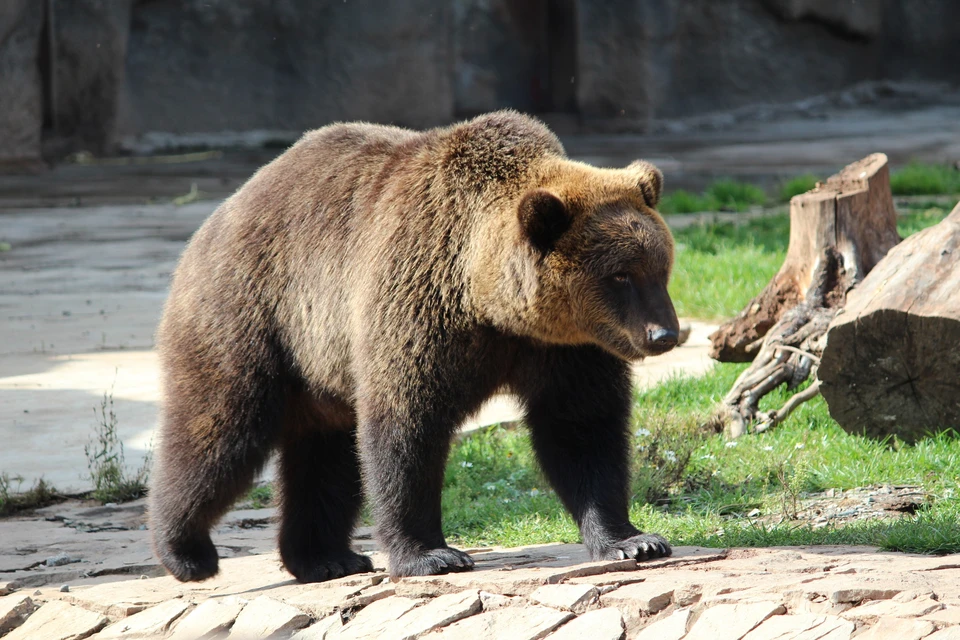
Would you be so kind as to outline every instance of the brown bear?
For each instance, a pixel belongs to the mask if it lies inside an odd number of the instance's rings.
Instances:
[[[656,207],[663,176],[649,163],[636,162],[623,169],[599,169],[568,159],[558,139],[540,121],[506,110],[424,133],[364,123],[335,124],[311,132],[256,174],[212,214],[190,241],[176,270],[158,333],[164,404],[149,515],[157,552],[165,567],[179,580],[202,580],[218,572],[218,556],[208,531],[257,475],[272,451],[277,450],[281,509],[279,548],[284,565],[299,581],[319,581],[373,569],[369,558],[350,550],[351,532],[366,495],[393,577],[469,570],[471,557],[446,545],[441,525],[441,490],[450,442],[460,423],[496,391],[509,391],[519,396],[541,468],[578,525],[592,558],[652,558],[671,554],[662,536],[642,533],[628,520],[631,383],[629,361],[667,351],[677,344],[678,321],[666,288],[673,260],[673,240]]]

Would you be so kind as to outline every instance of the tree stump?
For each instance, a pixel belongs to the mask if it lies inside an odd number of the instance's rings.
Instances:
[[[711,357],[722,362],[749,362],[754,360],[761,347],[762,339],[786,312],[807,299],[826,250],[831,247],[842,256],[841,279],[853,284],[860,281],[900,238],[896,230],[896,213],[890,190],[886,155],[877,152],[848,166],[808,192],[792,198],[790,204],[790,236],[786,258],[780,269],[767,286],[735,317],[722,325],[710,337],[712,344]]]
[[[790,204],[791,228],[787,256],[781,269],[763,291],[737,316],[712,335],[713,349],[711,355],[721,361],[753,361],[722,402],[715,417],[715,425],[724,427],[732,438],[742,435],[750,423],[760,420],[759,431],[781,422],[798,404],[817,394],[817,384],[797,395],[780,410],[762,414],[758,411],[760,399],[782,383],[794,389],[816,371],[828,325],[845,302],[847,295],[900,239],[896,229],[896,213],[890,190],[886,155],[874,154],[848,166],[811,191],[793,198]]]
[[[843,311],[830,324],[819,370],[822,392],[833,418],[848,432],[880,437],[894,434],[910,442],[940,428],[960,429],[960,204],[945,220],[906,239],[889,253],[849,296]]]

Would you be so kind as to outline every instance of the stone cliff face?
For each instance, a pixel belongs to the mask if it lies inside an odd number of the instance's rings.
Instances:
[[[41,140],[48,156],[82,148],[105,153],[122,137],[157,132],[180,134],[265,130],[300,131],[336,120],[361,119],[419,127],[449,122],[455,118],[502,107],[565,115],[586,130],[645,130],[651,122],[762,103],[780,103],[843,88],[867,79],[957,80],[960,40],[952,30],[960,21],[960,3],[949,0],[629,0],[409,0],[379,3],[327,0],[7,0],[0,11],[0,159],[7,163],[40,158]]]

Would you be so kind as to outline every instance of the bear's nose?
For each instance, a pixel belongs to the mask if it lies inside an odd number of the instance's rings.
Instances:
[[[677,331],[664,328],[648,331],[648,338],[650,343],[657,348],[666,350],[674,347],[678,344],[679,335]]]

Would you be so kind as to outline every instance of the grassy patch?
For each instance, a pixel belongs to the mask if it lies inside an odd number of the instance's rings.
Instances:
[[[256,509],[260,509],[273,506],[274,500],[274,490],[272,484],[266,483],[254,487],[248,493],[240,502],[249,508]]]
[[[718,208],[718,203],[705,195],[698,195],[685,190],[677,190],[662,197],[661,201],[658,205],[658,211],[663,214],[675,214],[696,213],[706,211],[716,211]]]
[[[784,202],[788,202],[793,197],[807,192],[813,189],[819,180],[818,177],[812,174],[804,174],[793,178],[785,182],[780,191],[780,199]]]
[[[676,248],[676,260],[669,289],[679,315],[707,319],[727,318],[739,312],[767,283],[777,271],[784,260],[789,234],[789,218],[785,215],[756,219],[740,224],[725,223],[721,224],[697,225],[675,232]]]
[[[703,193],[698,195],[684,190],[678,190],[665,195],[658,206],[658,210],[664,214],[694,213],[710,211],[745,211],[756,205],[763,205],[767,200],[766,195],[762,189],[751,184],[727,179],[712,182]]]
[[[785,257],[789,236],[789,217],[785,214],[751,220],[736,224],[730,223],[695,225],[675,232],[676,260],[669,290],[679,315],[704,319],[722,319],[735,315],[764,287],[780,268]],[[898,230],[903,237],[939,222],[949,213],[952,207],[934,203],[914,203],[898,220]]]
[[[713,182],[706,191],[706,195],[716,201],[719,205],[720,210],[729,211],[744,211],[755,205],[763,205],[767,199],[763,190],[752,184],[726,179]]]
[[[952,167],[947,166],[917,163],[912,163],[894,172],[890,176],[891,189],[894,195],[935,195],[960,193],[960,171]]]
[[[114,409],[112,393],[105,393],[99,408],[93,408],[97,420],[91,440],[84,448],[88,463],[89,477],[94,487],[90,497],[103,503],[128,501],[139,498],[146,494],[151,457],[149,452],[141,468],[132,473],[126,467],[122,441],[119,436],[117,418]]]
[[[22,491],[22,484],[25,479],[21,476],[11,476],[5,472],[0,474],[0,516],[7,516],[15,513],[40,507],[62,500],[56,489],[42,478],[36,481],[32,487],[26,491]]]
[[[960,506],[960,482],[950,470],[960,468],[960,437],[945,433],[910,446],[896,440],[881,442],[847,434],[829,418],[825,405],[819,398],[805,405],[774,431],[728,443],[722,436],[702,432],[696,417],[706,415],[742,370],[744,365],[719,365],[714,372],[700,380],[677,378],[637,397],[633,421],[635,454],[632,517],[645,528],[663,533],[675,543],[714,546],[765,546],[787,544],[873,544],[884,548],[928,552],[960,552],[957,517]],[[455,447],[448,467],[444,492],[444,524],[448,535],[462,545],[506,544],[513,545],[578,540],[577,529],[537,470],[525,432],[494,428],[470,437]],[[917,484],[935,499],[917,515],[891,520],[858,521],[844,526],[815,528],[809,523],[793,521],[794,502],[803,499],[809,492],[887,484]],[[777,391],[766,400],[770,406],[785,400],[785,392]],[[745,516],[755,509],[774,520],[756,520]]]

